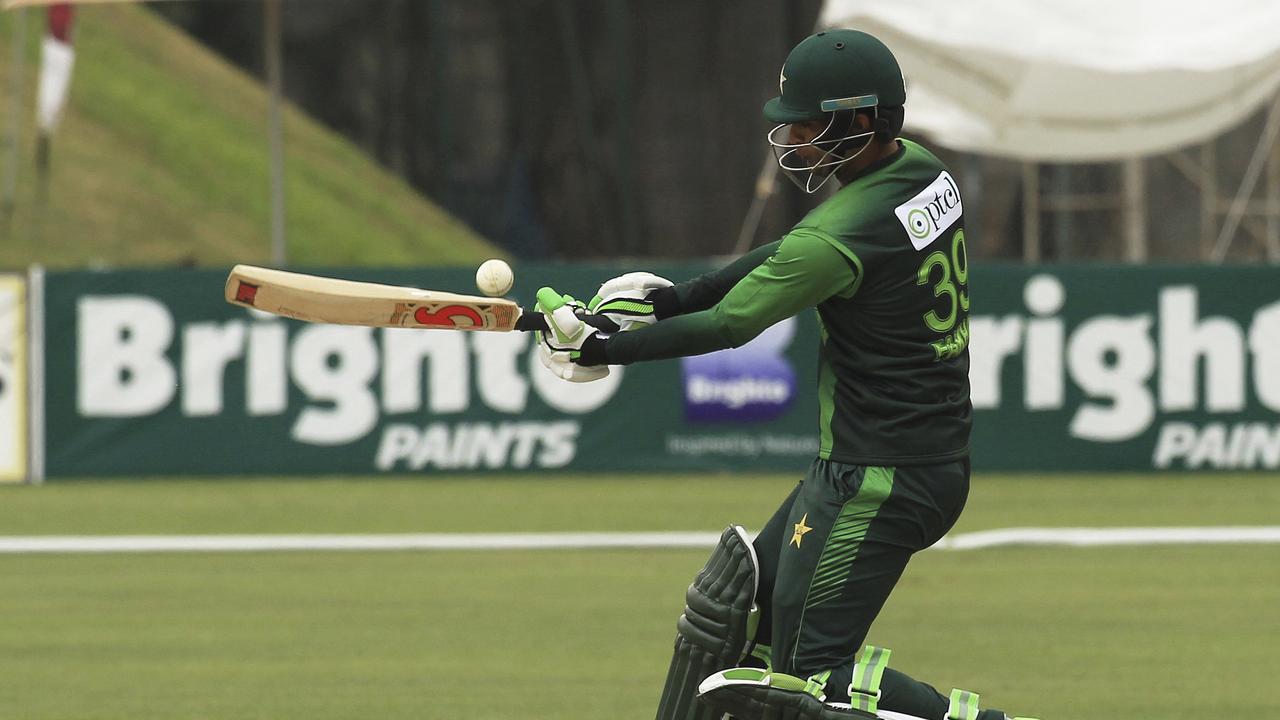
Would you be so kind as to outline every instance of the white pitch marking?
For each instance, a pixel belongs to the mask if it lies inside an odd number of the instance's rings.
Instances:
[[[297,551],[395,551],[418,550],[459,551],[640,548],[644,549],[681,548],[708,548],[714,546],[721,534],[713,532],[633,532],[621,533],[398,534],[250,535],[194,535],[0,536],[0,554],[69,553],[246,552]],[[1015,546],[1046,546],[1081,547],[1187,544],[1261,544],[1280,543],[1280,526],[1254,526],[1246,527],[1024,528],[1009,528],[949,535],[931,549],[943,550],[971,550]]]

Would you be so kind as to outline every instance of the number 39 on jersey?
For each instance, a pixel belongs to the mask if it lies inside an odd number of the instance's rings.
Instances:
[[[935,306],[923,314],[923,321],[929,329],[944,336],[931,343],[935,352],[935,359],[940,361],[958,357],[968,345],[969,337],[968,312],[970,305],[967,283],[968,269],[964,232],[962,228],[952,233],[949,251],[942,249],[935,250],[926,257],[917,272],[917,286],[931,286],[935,300]]]

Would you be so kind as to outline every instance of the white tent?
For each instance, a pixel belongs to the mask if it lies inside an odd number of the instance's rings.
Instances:
[[[884,40],[897,55],[908,82],[907,126],[952,149],[1036,161],[1069,162],[1103,161],[1165,152],[1213,137],[1243,121],[1276,94],[1280,84],[1280,0],[952,0],[827,0],[819,24],[865,30]]]
[[[1268,163],[1268,196],[1280,194],[1276,159],[1268,161],[1280,130],[1280,0],[843,0],[825,0],[818,25],[866,30],[886,42],[900,62],[907,82],[906,126],[937,145],[961,151],[1022,162],[1023,258],[1031,263],[1040,260],[1040,210],[1116,208],[1121,214],[1126,260],[1147,259],[1144,156],[1165,155],[1200,188],[1202,211],[1202,245],[1204,258],[1222,262],[1249,210],[1249,200]],[[1093,163],[1118,162],[1121,166],[1121,191],[1113,198],[1059,196],[1057,206],[1048,205],[1039,188],[1038,163]],[[1270,112],[1252,157],[1224,214],[1216,180],[1211,142],[1269,104]],[[774,185],[776,169],[770,158],[762,169],[753,200],[734,252],[749,248]],[[1269,201],[1264,235],[1269,259],[1280,263],[1280,216]],[[1201,144],[1199,161],[1178,150]]]

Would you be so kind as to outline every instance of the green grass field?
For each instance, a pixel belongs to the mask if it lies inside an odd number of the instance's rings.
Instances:
[[[0,555],[0,718],[535,718],[650,718],[685,586],[706,555],[702,550],[557,551],[95,555]],[[1260,718],[1280,716],[1274,620],[1280,601],[1280,547],[1221,545],[1113,548],[1005,548],[960,552],[927,552],[918,556],[868,639],[894,649],[894,666],[941,685],[976,689],[997,706],[1046,718]],[[715,530],[733,520],[757,529],[795,480],[785,476],[652,478],[507,476],[478,478],[87,482],[0,488],[0,534],[472,532],[518,531]],[[1280,477],[1202,474],[1182,477],[978,477],[958,532],[1014,526],[1195,526],[1276,524]]]

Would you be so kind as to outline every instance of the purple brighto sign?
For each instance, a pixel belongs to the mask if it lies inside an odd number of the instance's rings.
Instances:
[[[796,318],[790,318],[771,327],[743,347],[682,359],[686,419],[691,422],[724,422],[751,423],[773,420],[784,414],[793,402],[796,389],[796,378],[794,370],[784,354],[796,332]]]

